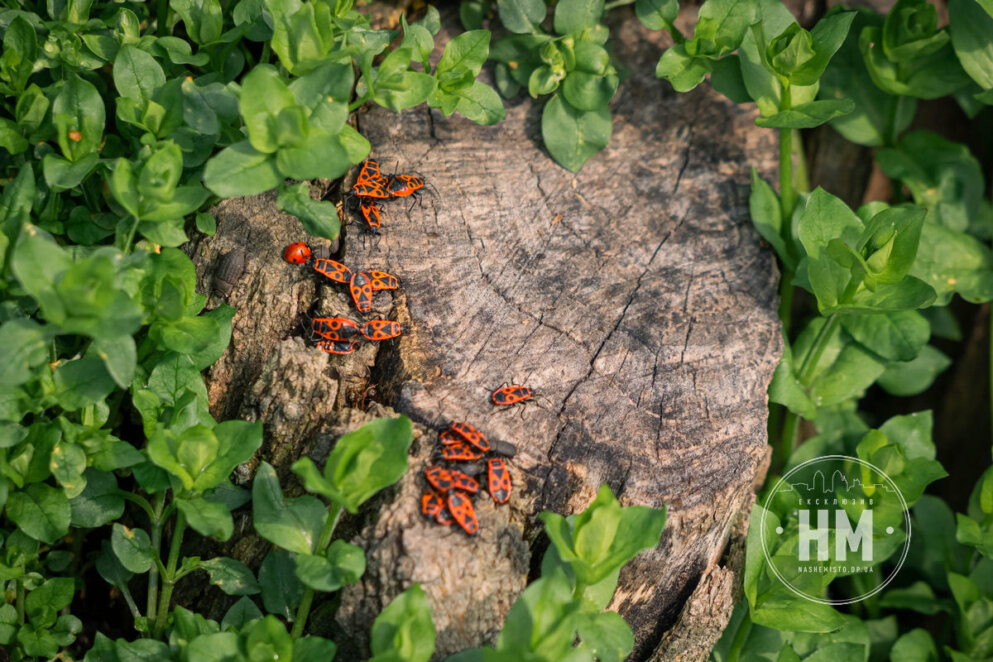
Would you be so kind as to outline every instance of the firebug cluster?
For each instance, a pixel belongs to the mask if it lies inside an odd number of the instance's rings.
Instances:
[[[512,489],[512,479],[503,457],[489,457],[484,465],[479,461],[488,453],[498,453],[512,455],[516,450],[513,446],[504,442],[491,443],[484,434],[470,424],[463,422],[452,422],[449,427],[439,433],[439,447],[436,453],[436,461],[452,463],[447,467],[434,463],[425,469],[425,477],[428,484],[421,496],[421,512],[445,527],[455,521],[469,536],[478,532],[479,522],[471,499],[479,490],[479,484],[475,477],[485,472],[488,492],[496,503],[501,504],[509,501]]]
[[[351,195],[359,200],[359,209],[370,230],[377,233],[381,225],[381,213],[376,201],[382,202],[418,195],[425,184],[424,179],[418,175],[406,174],[395,174],[391,176],[386,176],[381,174],[379,163],[371,159],[367,159],[363,164],[355,183],[351,190]]]

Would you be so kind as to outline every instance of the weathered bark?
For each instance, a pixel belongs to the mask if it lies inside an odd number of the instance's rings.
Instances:
[[[780,350],[774,263],[747,221],[748,170],[753,164],[768,178],[775,154],[774,134],[753,126],[753,117],[704,87],[680,96],[652,76],[663,39],[643,29],[629,11],[611,31],[617,56],[632,72],[613,103],[614,133],[609,146],[574,176],[556,165],[540,146],[540,102],[511,100],[506,121],[489,128],[420,108],[399,115],[379,108],[358,115],[359,126],[385,170],[419,171],[435,190],[409,211],[403,201],[385,206],[382,237],[368,238],[353,224],[343,234],[339,259],[353,267],[383,269],[402,278],[400,291],[375,295],[375,313],[405,322],[399,342],[366,345],[348,357],[330,357],[306,345],[299,323],[317,295],[319,312],[358,318],[344,288],[279,258],[285,244],[305,238],[299,222],[275,210],[272,194],[221,203],[217,235],[193,249],[205,289],[219,256],[239,246],[247,251],[246,271],[227,297],[238,309],[233,345],[208,375],[214,413],[265,421],[264,458],[284,468],[303,453],[322,463],[336,435],[364,421],[363,402],[381,401],[420,424],[406,477],[342,527],[367,553],[368,569],[360,583],[344,591],[335,619],[316,617],[315,630],[333,635],[346,661],[364,653],[371,619],[398,593],[418,581],[429,595],[437,632],[437,657],[492,640],[545,546],[537,514],[547,509],[566,514],[583,509],[605,482],[623,503],[669,507],[669,519],[660,545],[623,568],[613,604],[636,632],[635,659],[703,659],[727,622],[740,580],[740,534],[722,562],[733,529],[744,531],[755,479],[764,475],[766,458],[766,389]],[[437,436],[430,428],[453,419],[470,421],[490,436],[515,443],[520,452],[509,462],[516,488],[509,506],[497,507],[485,496],[476,500],[482,530],[473,539],[423,520],[418,513],[423,467]],[[504,381],[530,385],[538,395],[536,406],[495,412],[488,393]],[[239,555],[256,560],[265,548],[248,537],[236,544]]]

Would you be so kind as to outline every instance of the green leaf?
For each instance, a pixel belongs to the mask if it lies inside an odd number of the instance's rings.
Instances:
[[[296,608],[302,598],[304,587],[296,578],[294,572],[295,562],[291,554],[284,550],[276,548],[269,552],[261,564],[258,577],[262,590],[262,596],[263,604],[267,612],[278,615],[292,621],[294,617]]]
[[[156,61],[152,55],[131,45],[125,45],[120,48],[114,61],[113,70],[114,83],[117,90],[122,96],[133,100],[142,106],[151,101],[157,89],[166,84],[166,78],[161,66]]]
[[[101,552],[96,561],[95,565],[98,572],[103,579],[108,583],[119,588],[126,588],[133,574],[124,568],[112,550],[110,542],[106,539],[101,542]]]
[[[595,111],[607,105],[613,97],[619,83],[619,78],[615,75],[599,76],[577,70],[568,74],[562,83],[562,93],[564,98],[572,106],[581,111]]]
[[[951,41],[957,57],[963,68],[978,85],[985,90],[993,89],[993,41],[988,36],[993,33],[993,16],[982,8],[976,0],[950,0],[948,6]]]
[[[848,315],[842,317],[841,322],[846,331],[857,341],[883,358],[893,361],[909,361],[915,358],[920,350],[926,345],[930,335],[930,326],[925,318],[916,311],[909,310],[884,314]]]
[[[993,256],[988,248],[972,236],[934,223],[924,222],[916,259],[910,273],[923,280],[935,289],[938,295],[936,302],[940,306],[948,303],[954,293],[959,293],[965,300],[977,303],[993,299]]]
[[[476,0],[464,0],[460,3],[459,10],[459,15],[462,26],[465,30],[474,30],[482,28],[485,15],[484,9],[482,3]]]
[[[197,43],[203,45],[217,41],[221,34],[223,25],[222,9],[219,0],[170,0],[170,7],[182,17],[188,35]]]
[[[405,71],[387,77],[380,74],[376,81],[376,93],[373,100],[377,103],[392,110],[398,111],[413,107],[427,100],[435,88],[437,82],[435,78],[427,74],[411,71]]]
[[[195,530],[204,536],[213,537],[221,541],[227,541],[233,533],[234,523],[230,512],[225,505],[208,501],[201,497],[189,497],[187,498],[177,498],[174,502],[178,508],[185,516],[189,525]]]
[[[58,652],[58,644],[52,634],[42,626],[38,626],[29,623],[20,627],[17,634],[17,640],[21,645],[25,653],[30,656],[39,656],[45,658],[53,658]]]
[[[594,27],[599,24],[604,11],[604,0],[560,0],[555,8],[554,19],[554,28],[557,33],[563,35],[568,34],[581,35],[583,31]]]
[[[70,500],[71,524],[77,527],[94,528],[102,526],[119,518],[123,514],[125,503],[118,490],[116,478],[111,471],[101,471],[91,468],[85,471],[86,486],[78,496]]]
[[[882,18],[870,10],[857,8],[854,22],[847,38],[830,63],[820,80],[819,96],[823,99],[851,98],[856,104],[852,113],[833,119],[830,124],[846,139],[867,146],[879,146],[892,141],[908,127],[916,111],[916,100],[910,97],[893,96],[880,89],[873,81],[867,70],[859,49],[858,38],[863,27],[882,24]]]
[[[807,394],[796,374],[792,350],[788,342],[784,338],[784,348],[783,355],[775,370],[768,388],[769,400],[785,406],[791,411],[800,415],[807,420],[814,420],[817,415],[816,406]]]
[[[291,466],[292,471],[302,478],[306,489],[324,496],[343,506],[351,513],[357,513],[359,506],[382,489],[398,481],[406,471],[408,450],[413,440],[412,424],[406,416],[376,419],[341,437],[328,457],[322,476],[309,458],[302,458]]]
[[[414,585],[393,599],[374,621],[371,632],[370,644],[374,660],[381,655],[386,659],[399,659],[405,662],[427,662],[432,656],[435,646],[435,632],[430,606],[424,593],[418,584]]]
[[[242,597],[230,607],[223,617],[221,624],[221,630],[240,630],[248,623],[254,620],[261,619],[263,614],[251,599],[247,597]]]
[[[89,154],[74,162],[68,161],[53,154],[46,155],[42,160],[43,173],[46,182],[55,192],[64,191],[78,186],[100,163],[99,155],[95,152]]]
[[[108,338],[96,338],[90,348],[103,362],[107,372],[117,385],[123,388],[128,388],[134,377],[136,366],[136,350],[134,339],[130,335]]]
[[[843,201],[818,187],[810,194],[797,222],[797,230],[799,238],[809,258],[816,259],[823,255],[828,244],[832,239],[847,238],[850,243],[855,244],[860,236],[863,226],[862,222]]]
[[[761,117],[756,120],[756,125],[765,128],[804,129],[814,128],[853,111],[856,106],[851,99],[835,99],[814,101],[799,105],[789,110],[779,112],[769,117]]]
[[[33,26],[24,16],[15,16],[9,23],[3,37],[3,46],[4,56],[0,64],[0,72],[5,80],[9,80],[15,91],[23,90],[33,70],[33,66],[37,58],[37,35]]]
[[[0,363],[0,386],[9,387],[21,385],[35,376],[34,369],[46,363],[48,359],[48,345],[49,335],[44,328],[29,318],[22,318],[9,321],[0,326],[0,346],[5,347],[6,360]]]
[[[87,465],[87,453],[80,445],[64,441],[57,442],[51,452],[49,466],[52,476],[65,492],[67,497],[71,499],[79,495],[86,488],[86,480],[83,474]]]
[[[455,109],[468,119],[482,125],[492,125],[504,119],[506,114],[503,104],[498,95],[490,86],[479,81],[474,81],[471,86],[454,93],[456,98]]]
[[[560,165],[573,172],[577,172],[587,160],[605,147],[609,141],[612,129],[610,111],[606,107],[595,111],[581,111],[574,108],[558,95],[551,98],[545,105],[542,115],[542,133],[545,145],[551,155]]]
[[[573,589],[565,574],[559,570],[532,583],[522,592],[509,611],[503,628],[497,638],[496,650],[505,654],[500,660],[523,659],[563,660],[570,653],[575,639],[577,616],[580,605],[578,601],[573,600]],[[484,659],[490,658],[484,651]]]
[[[308,555],[300,555],[296,557],[296,576],[305,585],[316,590],[328,592],[336,591],[343,586],[355,583],[364,572],[366,567],[364,549],[337,539],[329,547],[324,556]]]
[[[111,543],[114,554],[124,568],[131,572],[138,574],[147,572],[154,565],[155,552],[152,548],[149,536],[144,530],[128,528],[119,523],[115,523],[112,528]]]
[[[679,10],[678,0],[636,0],[635,7],[637,17],[645,27],[651,30],[671,30]]]
[[[539,31],[539,25],[545,17],[547,10],[543,0],[497,0],[498,14],[502,25],[511,32],[518,33],[535,33]]]
[[[286,185],[280,186],[277,201],[277,206],[280,210],[295,216],[300,220],[308,234],[333,240],[338,237],[340,230],[340,224],[336,208],[331,202],[313,200],[310,195],[310,189],[307,183],[303,182],[296,185]],[[343,155],[344,159],[346,169],[348,160],[347,155]]]
[[[236,311],[234,307],[223,304],[205,313],[202,317],[208,318],[217,324],[210,327],[215,330],[207,342],[201,344],[199,350],[192,353],[191,358],[196,369],[201,370],[205,369],[217,361],[227,348],[230,341],[232,329],[232,320]]]
[[[886,174],[900,181],[910,189],[915,201],[929,210],[928,220],[960,231],[973,230],[976,234],[987,235],[992,219],[988,205],[983,200],[985,181],[980,164],[964,145],[948,141],[929,131],[914,131],[906,135],[895,148],[881,149],[877,154],[877,161]]]
[[[873,216],[866,224],[858,249],[865,255],[865,261],[875,281],[882,283],[899,283],[909,272],[916,257],[926,210],[917,207],[903,206],[886,209]]]
[[[587,586],[594,585],[618,569],[642,551],[657,546],[667,517],[665,508],[658,509],[642,506],[621,507],[607,485],[603,485],[592,503],[571,522],[553,512],[545,511],[539,516],[545,523],[547,533],[562,560],[570,565],[575,573],[578,581]]]
[[[277,150],[281,142],[277,133],[276,119],[282,112],[296,107],[296,100],[293,94],[276,69],[270,65],[260,65],[251,71],[243,80],[239,104],[240,113],[244,119],[251,146],[260,153],[271,153]],[[299,144],[305,135],[293,136],[293,144]]]
[[[290,660],[292,656],[293,641],[282,622],[272,614],[259,620],[250,623],[242,634],[249,659],[254,660]]]
[[[105,106],[99,92],[93,84],[75,74],[71,74],[59,90],[52,103],[51,116],[56,122],[58,133],[58,143],[65,157],[71,161],[75,161],[97,150],[103,140],[103,133],[105,122]],[[69,134],[74,131],[79,131],[79,140],[72,139]]]
[[[225,148],[207,162],[203,179],[205,186],[217,196],[224,198],[253,195],[267,191],[279,185],[283,179],[272,156],[255,150],[247,139]]]
[[[692,55],[705,55],[712,58],[720,57],[738,48],[750,26],[756,19],[756,3],[745,0],[706,0],[700,8],[693,38],[687,42],[688,52]],[[770,26],[770,32],[777,34],[786,26]]]
[[[749,205],[752,222],[756,229],[763,238],[770,243],[781,261],[788,266],[795,268],[795,260],[791,254],[782,235],[782,215],[780,202],[777,195],[769,184],[759,176],[756,168],[751,168],[751,191],[749,199]]]
[[[939,662],[938,653],[930,633],[920,627],[902,635],[895,643],[890,652],[890,662]]]
[[[713,66],[713,62],[710,58],[690,56],[687,52],[685,44],[679,44],[666,50],[661,57],[656,68],[655,77],[668,79],[676,92],[687,92],[693,89],[702,82]]]
[[[885,56],[881,32],[877,27],[864,27],[860,35],[859,45],[867,69],[876,85],[889,94],[912,96],[925,99],[933,99],[951,94],[960,88],[969,84],[971,80],[956,58],[950,43],[946,43],[937,51],[914,59],[909,67],[903,62],[898,64],[891,61]],[[940,33],[947,38],[947,33]]]
[[[32,623],[39,626],[46,627],[55,623],[58,617],[58,611],[71,604],[75,591],[75,583],[72,577],[56,577],[46,581],[36,588],[28,593],[25,602],[25,610]]]
[[[285,501],[274,468],[264,461],[259,467],[252,487],[254,523],[255,530],[266,539],[287,550],[301,554],[311,554],[316,548],[316,544],[328,513],[322,503],[314,497],[305,496]]]
[[[853,343],[844,346],[834,362],[817,376],[810,385],[809,392],[811,398],[818,407],[824,407],[839,403],[854,397],[860,397],[864,392],[885,371],[885,365],[862,347]]]
[[[887,365],[885,371],[879,378],[879,383],[882,388],[893,395],[904,396],[916,395],[924,391],[931,386],[935,378],[951,364],[951,359],[939,350],[930,345],[925,345],[918,355],[913,360],[905,362],[895,362]]]
[[[634,638],[631,629],[620,615],[614,612],[607,611],[602,613],[592,614],[582,614],[577,620],[578,634],[584,645],[588,646],[600,662],[623,662],[634,648]]]
[[[210,583],[218,587],[225,593],[229,595],[252,595],[261,592],[261,588],[254,575],[249,568],[239,561],[226,557],[217,557],[200,563],[200,568],[207,571],[210,577]]]
[[[63,362],[55,369],[53,376],[55,387],[54,395],[62,408],[68,411],[74,411],[103,400],[115,389],[115,383],[100,359],[92,356],[86,356],[82,358]]]
[[[330,640],[315,636],[307,636],[295,641],[293,645],[293,659],[297,662],[328,662],[333,659],[336,653],[336,645]]]
[[[471,30],[456,36],[447,43],[436,68],[435,75],[440,76],[446,72],[462,70],[470,70],[474,76],[479,74],[488,56],[491,34],[489,30]]]
[[[800,85],[813,85],[819,81],[832,58],[844,42],[857,12],[837,12],[828,15],[818,21],[810,33],[813,43],[814,56],[790,75],[791,84]]]

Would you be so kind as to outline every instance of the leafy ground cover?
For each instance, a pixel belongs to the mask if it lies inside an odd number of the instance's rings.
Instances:
[[[542,135],[550,156],[575,172],[610,141],[610,101],[625,73],[612,56],[604,14],[632,2],[592,0],[465,0],[459,12],[466,31],[449,40],[434,67],[429,60],[441,22],[434,8],[394,30],[374,28],[349,0],[176,0],[138,1],[50,0],[44,3],[8,3],[0,11],[3,51],[0,55],[0,345],[6,349],[0,368],[0,572],[6,595],[0,610],[0,642],[12,659],[164,660],[331,659],[335,643],[306,632],[313,599],[355,581],[365,569],[362,550],[334,537],[337,521],[404,474],[413,429],[404,417],[376,420],[340,439],[322,471],[306,460],[292,467],[309,494],[287,499],[272,468],[262,463],[250,491],[233,485],[228,476],[262,444],[260,424],[212,418],[201,373],[219,357],[230,340],[233,308],[205,310],[192,263],[179,249],[192,232],[213,233],[216,222],[206,210],[219,199],[277,189],[280,208],[297,216],[310,234],[334,239],[340,223],[332,203],[311,200],[304,179],[336,179],[367,156],[371,146],[347,120],[366,102],[397,110],[422,105],[488,125],[504,118],[501,95],[543,98]],[[926,390],[952,361],[933,341],[961,337],[948,306],[955,296],[974,305],[993,299],[989,179],[969,145],[911,126],[919,100],[950,99],[968,116],[988,119],[993,98],[993,6],[986,0],[949,0],[947,26],[925,0],[899,0],[887,15],[835,7],[807,31],[778,0],[706,0],[690,37],[676,29],[677,0],[636,0],[635,13],[648,29],[667,31],[675,44],[662,55],[655,73],[681,92],[705,81],[737,103],[756,105],[759,126],[778,132],[781,148],[778,187],[753,176],[751,211],[756,229],[777,254],[783,271],[781,315],[786,349],[770,389],[770,433],[775,452],[772,479],[804,459],[835,453],[855,454],[883,468],[909,497],[916,528],[934,533],[915,543],[898,586],[843,610],[801,599],[769,575],[750,535],[744,600],[712,656],[717,660],[986,659],[993,656],[993,471],[983,473],[963,514],[926,491],[941,476],[929,411],[882,420],[859,406],[869,389],[906,397]],[[632,649],[631,629],[607,607],[622,564],[659,542],[665,512],[619,505],[606,486],[584,513],[542,516],[550,542],[540,577],[519,597],[493,645],[453,656],[457,660],[622,660]],[[809,190],[799,132],[826,124],[851,141],[876,148],[875,161],[893,183],[890,199],[853,208],[826,190]],[[422,661],[434,652],[434,629],[423,592],[414,585],[384,609],[371,630],[372,659]],[[196,535],[226,540],[233,534],[232,510],[250,504],[256,531],[277,546],[256,571],[233,559],[184,557],[182,542]],[[235,601],[219,623],[172,602],[173,586],[189,574],[217,585]],[[113,590],[128,604],[128,626],[108,633],[81,619],[81,596]],[[816,589],[833,596],[859,593],[858,577],[824,572]],[[798,526],[786,507],[772,513],[788,531]],[[496,90],[477,79],[489,59]],[[802,428],[816,433],[798,446]]]

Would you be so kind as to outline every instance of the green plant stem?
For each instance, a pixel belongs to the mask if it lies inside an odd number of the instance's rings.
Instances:
[[[752,628],[752,623],[750,618],[746,616],[736,632],[735,637],[728,651],[727,662],[738,662],[743,647]]]
[[[26,591],[23,583],[19,578],[16,582],[16,607],[18,622],[18,624],[22,625],[26,623],[25,610],[25,603]]]
[[[169,5],[168,0],[159,0],[157,4],[157,25],[156,34],[160,37],[167,36]]]
[[[131,252],[132,246],[140,220],[136,216],[133,224],[126,239],[125,245],[123,249],[124,254],[127,255]]]
[[[260,55],[259,62],[261,64],[267,64],[269,60],[271,50],[270,43],[268,40],[264,42],[262,51]]]
[[[779,129],[779,148],[780,194],[782,218],[782,224],[785,233],[789,231],[790,222],[795,206],[795,193],[793,181],[792,152],[792,129]]]
[[[151,549],[157,559],[160,555],[163,520],[162,514],[164,506],[164,492],[159,492],[154,497],[153,511],[150,515],[151,543]],[[157,565],[153,564],[149,572],[148,579],[147,602],[146,612],[149,619],[154,621],[157,615],[156,608],[158,595],[159,573]],[[127,498],[131,495],[123,495]]]
[[[634,4],[635,0],[613,0],[610,2],[605,3],[604,8],[605,12],[615,8],[631,4]]]
[[[993,406],[993,306],[989,306],[989,313],[990,313],[988,330],[989,340],[989,363],[991,391],[990,398],[991,396],[991,406]],[[991,408],[991,415],[993,415],[993,408]]]
[[[371,98],[371,94],[367,93],[360,98],[348,105],[348,112],[353,112],[359,108],[367,101]]]
[[[795,193],[808,193],[810,188],[809,179],[805,155],[805,149],[799,130],[793,130],[791,137],[796,166],[795,169]]]
[[[166,627],[171,597],[176,581],[175,576],[179,558],[183,534],[186,524],[186,520],[182,511],[178,511],[176,516],[175,525],[171,541],[169,555],[163,579],[162,592],[159,601],[157,614],[153,631],[154,638],[161,639]]]
[[[804,387],[809,386],[821,358],[840,323],[840,319],[837,314],[832,314],[821,328],[813,342],[805,354],[800,366],[798,373],[799,380]],[[784,466],[793,451],[799,425],[800,417],[793,412],[788,411],[784,419],[783,428],[780,444],[779,461]]]
[[[297,610],[291,634],[291,639],[296,640],[303,634],[315,594],[314,588],[306,587]],[[342,513],[342,507],[336,503],[332,503],[329,508],[329,512],[315,550],[315,554],[322,555],[330,543],[331,538]]]

